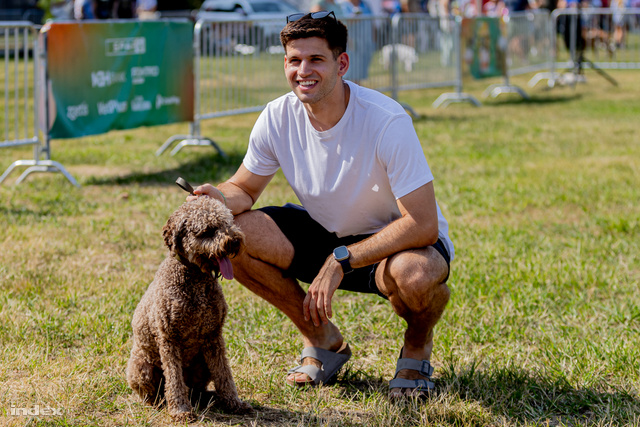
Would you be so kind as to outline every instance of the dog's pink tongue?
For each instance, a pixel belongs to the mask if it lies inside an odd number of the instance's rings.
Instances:
[[[228,257],[224,257],[224,258],[218,260],[221,275],[226,279],[229,280],[233,279],[234,275],[233,274],[233,268],[231,263]]]

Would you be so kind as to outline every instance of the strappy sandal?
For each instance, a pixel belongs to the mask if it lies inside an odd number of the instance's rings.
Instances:
[[[435,388],[435,384],[431,381],[423,379],[408,380],[410,379],[397,378],[398,372],[405,369],[416,371],[421,375],[430,379],[434,369],[428,360],[420,360],[400,357],[397,362],[396,371],[393,379],[389,381],[389,389],[399,388],[404,389],[411,389],[412,392],[420,394],[427,393]]]
[[[345,343],[337,352],[335,352],[315,347],[308,347],[303,349],[300,360],[300,365],[288,371],[288,374],[297,373],[304,373],[310,377],[311,381],[298,382],[298,381],[287,379],[287,383],[292,386],[304,387],[305,386],[316,386],[322,384],[327,384],[336,379],[335,375],[340,369],[351,357],[351,351],[349,345]],[[303,361],[308,356],[321,362],[322,366],[321,369],[314,365],[302,365]]]

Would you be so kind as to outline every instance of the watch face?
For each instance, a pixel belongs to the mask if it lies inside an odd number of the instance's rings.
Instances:
[[[336,260],[340,261],[341,260],[349,258],[349,253],[348,249],[344,246],[339,246],[341,247],[335,248],[333,253]]]

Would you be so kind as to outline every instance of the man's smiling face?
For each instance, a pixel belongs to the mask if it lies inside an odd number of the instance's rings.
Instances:
[[[342,83],[341,77],[345,74],[348,68],[349,60],[347,54],[343,53],[335,58],[325,39],[315,37],[294,40],[288,43],[286,49],[284,68],[286,77],[290,86],[296,95],[303,103],[313,105],[323,101],[332,102],[331,95],[336,94],[336,90]]]

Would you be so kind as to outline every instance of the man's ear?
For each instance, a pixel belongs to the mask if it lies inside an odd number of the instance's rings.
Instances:
[[[283,56],[284,62],[284,66],[286,70],[287,62],[287,48],[288,47],[284,46],[283,45],[285,52]]]
[[[344,52],[339,55],[338,60],[339,67],[338,71],[338,75],[341,77],[345,75],[348,70],[350,62],[349,55],[345,52]]]

